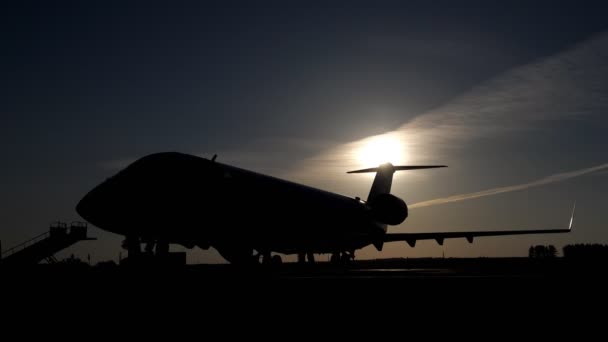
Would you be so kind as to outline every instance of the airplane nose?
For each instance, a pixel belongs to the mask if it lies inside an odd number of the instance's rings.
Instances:
[[[128,201],[124,200],[129,197],[117,187],[117,183],[115,177],[107,180],[93,189],[82,198],[76,206],[76,211],[84,220],[101,229],[120,234],[124,233],[124,228],[125,222],[130,222],[128,217],[125,219],[125,208],[128,208]]]
[[[80,200],[76,206],[76,211],[81,217],[87,221],[89,221],[90,211],[91,204],[90,193],[88,193]]]
[[[108,215],[110,211],[109,205],[108,190],[109,186],[106,181],[89,192],[80,200],[76,207],[77,213],[86,221],[96,226],[101,228],[108,219]]]
[[[98,201],[95,195],[97,188],[86,194],[79,202],[76,207],[76,212],[85,220],[91,223],[95,224],[95,208]]]

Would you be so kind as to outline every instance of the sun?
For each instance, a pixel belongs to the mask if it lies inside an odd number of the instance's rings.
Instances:
[[[402,141],[394,135],[385,134],[371,137],[362,141],[361,146],[356,153],[357,158],[363,167],[374,167],[387,162],[391,163],[394,165],[402,164],[405,162],[406,154],[405,147]]]

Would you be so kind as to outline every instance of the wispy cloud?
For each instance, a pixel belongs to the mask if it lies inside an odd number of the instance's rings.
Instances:
[[[608,163],[580,170],[561,173],[548,176],[531,182],[503,187],[499,187],[476,192],[456,195],[441,198],[415,203],[408,206],[410,208],[418,208],[431,206],[473,199],[505,193],[523,190],[553,183],[561,182],[601,170],[608,169]]]
[[[490,136],[494,137],[537,129],[545,123],[560,120],[593,120],[608,111],[608,34],[604,33],[581,43],[563,52],[508,71],[476,87],[445,105],[423,114],[387,134],[403,142],[407,154],[403,159],[410,163],[422,163],[442,161],[449,155],[481,137]],[[293,169],[290,177],[317,184],[320,177],[338,179],[346,170],[356,167],[367,167],[371,165],[360,165],[356,153],[371,137],[332,147],[320,154],[306,160]]]

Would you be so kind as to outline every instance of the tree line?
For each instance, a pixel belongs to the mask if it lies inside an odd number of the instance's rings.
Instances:
[[[567,245],[563,247],[563,254],[565,258],[574,259],[608,259],[608,245],[596,244],[575,244],[573,245]]]
[[[556,257],[558,253],[556,248],[552,245],[547,246],[541,245],[537,245],[535,246],[531,246],[529,249],[529,258],[543,259],[550,258],[554,258]]]
[[[596,244],[576,244],[572,245],[567,245],[562,248],[564,258],[573,259],[608,259],[608,245]],[[544,246],[546,245],[537,245],[529,247],[529,258],[541,259],[554,258],[558,256],[558,250],[552,245]]]

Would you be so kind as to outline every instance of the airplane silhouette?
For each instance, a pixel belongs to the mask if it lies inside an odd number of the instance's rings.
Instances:
[[[102,229],[125,236],[125,246],[129,252],[129,257],[140,255],[142,242],[148,254],[164,255],[169,252],[169,244],[180,244],[188,248],[199,247],[205,249],[213,247],[230,263],[244,264],[261,263],[281,263],[281,257],[277,253],[286,255],[297,254],[299,262],[314,262],[314,253],[332,253],[331,261],[338,263],[354,259],[354,251],[373,244],[380,252],[385,242],[404,241],[414,248],[417,240],[436,240],[441,246],[446,238],[465,238],[472,244],[474,237],[526,234],[568,233],[572,230],[574,209],[567,229],[401,233],[387,233],[387,226],[401,224],[408,217],[408,208],[404,201],[390,193],[394,172],[445,167],[444,165],[394,166],[388,163],[372,168],[347,172],[352,173],[377,173],[366,201],[337,194],[219,163],[215,156],[211,159],[173,152],[148,155],[136,161],[92,190],[78,203],[76,210],[85,220]]]

